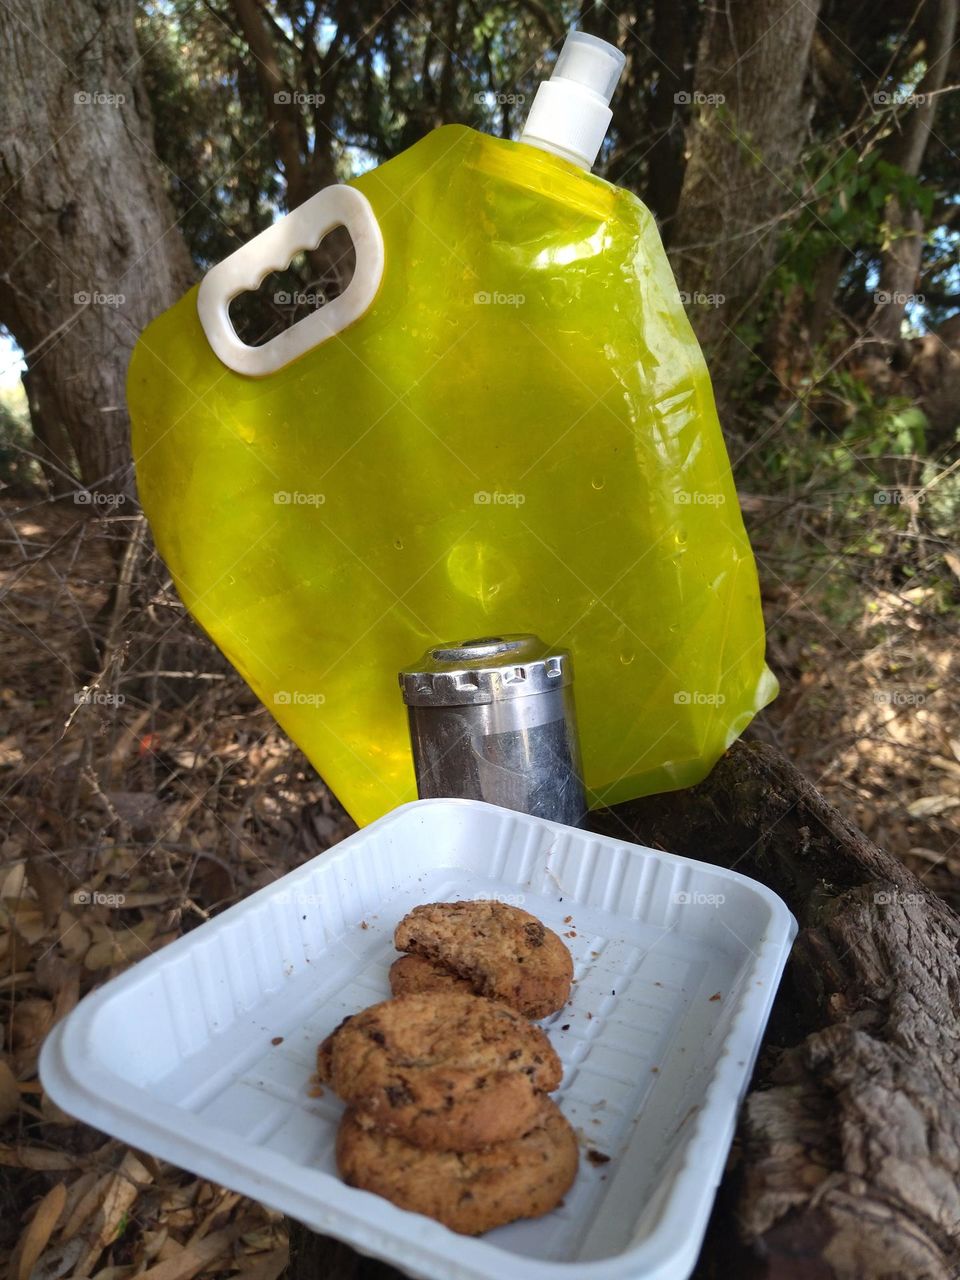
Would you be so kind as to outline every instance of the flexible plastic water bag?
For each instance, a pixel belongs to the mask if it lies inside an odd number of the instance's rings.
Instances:
[[[504,632],[533,632],[573,652],[586,784],[596,804],[684,786],[699,780],[777,689],[767,665],[756,569],[742,521],[707,373],[651,215],[635,196],[588,173],[610,114],[604,97],[565,49],[566,71],[541,87],[523,142],[502,141],[456,125],[440,128],[396,158],[349,183],[322,191],[226,260],[145,331],[133,355],[128,387],[139,492],[156,540],[185,604],[361,824],[417,795],[397,673],[434,642]],[[228,303],[338,225],[346,225],[356,248],[356,273],[342,295],[259,348],[243,346],[230,323]],[[580,61],[593,53],[578,37]]]

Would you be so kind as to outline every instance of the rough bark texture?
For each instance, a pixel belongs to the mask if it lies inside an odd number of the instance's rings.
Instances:
[[[701,342],[716,351],[730,352],[729,331],[764,282],[774,258],[782,215],[791,203],[797,164],[811,109],[804,87],[820,0],[730,0],[705,7],[694,81],[691,124],[687,141],[688,157],[671,244],[671,256],[681,289],[691,297],[690,315]],[[721,305],[696,300],[724,295]]]
[[[0,96],[3,124],[0,134],[0,234],[3,258],[0,268],[0,319],[25,351],[32,384],[30,402],[42,408],[41,449],[50,475],[58,467],[70,473],[74,459],[62,456],[62,431],[67,433],[84,485],[107,492],[131,492],[124,386],[129,353],[144,326],[183,292],[192,279],[192,268],[165,191],[154,150],[151,114],[141,78],[132,0],[14,0],[0,7]]]
[[[659,51],[657,91],[651,105],[648,127],[654,132],[652,145],[645,136],[641,143],[641,154],[649,148],[647,159],[648,178],[645,197],[662,228],[665,242],[669,243],[681,190],[684,170],[684,140],[678,99],[690,90],[689,73],[685,65],[686,39],[685,27],[691,16],[688,8],[674,0],[655,0],[652,46]],[[611,180],[617,182],[617,174],[611,174]]]
[[[927,70],[918,88],[916,103],[908,105],[901,129],[892,135],[887,157],[910,177],[918,176],[937,110],[938,96],[945,83],[957,28],[958,0],[927,0],[920,8],[926,49]],[[872,333],[888,346],[897,344],[908,300],[915,292],[920,272],[923,244],[923,222],[918,210],[906,204],[893,192],[887,201],[886,216],[889,243],[884,253],[877,293],[877,307],[871,327]]]
[[[927,442],[930,452],[949,446],[956,437],[956,432],[960,425],[960,312],[930,332],[910,343],[910,362],[907,370],[911,389],[928,419]]]
[[[770,747],[739,743],[698,788],[629,804],[594,818],[597,829],[742,871],[780,892],[799,920],[800,932],[773,1014],[696,1274],[702,1280],[881,1280],[947,1280],[960,1274],[960,965],[960,920],[898,861],[878,848],[837,813],[795,769]],[[393,1280],[398,1272],[291,1223],[293,1280]]]

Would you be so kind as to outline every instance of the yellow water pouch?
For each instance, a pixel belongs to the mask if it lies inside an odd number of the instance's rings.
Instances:
[[[650,214],[636,198],[546,151],[449,125],[338,191],[370,224],[356,236],[359,276],[369,253],[368,291],[330,332],[273,371],[231,369],[229,341],[201,322],[196,289],[147,328],[133,356],[128,387],[139,491],[158,546],[186,605],[361,824],[417,794],[397,673],[434,642],[497,632],[533,632],[572,651],[586,782],[596,804],[687,785],[700,779],[777,687],[767,668],[756,570],[742,521],[705,367]]]

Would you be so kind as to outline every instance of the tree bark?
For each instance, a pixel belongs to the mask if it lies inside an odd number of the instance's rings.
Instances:
[[[326,57],[316,75],[316,51],[312,44],[296,47],[289,41],[295,63],[292,83],[284,73],[278,53],[276,33],[268,28],[267,15],[259,0],[231,0],[239,28],[253,58],[260,95],[284,173],[287,211],[293,210],[318,191],[337,182],[332,143],[335,135],[330,125],[332,93],[335,88],[341,56],[335,56],[328,66]],[[352,242],[344,228],[336,228],[319,243],[305,252],[310,272],[310,292],[320,293],[328,300],[342,292],[354,272],[355,258]],[[313,122],[313,142],[311,146],[305,124],[306,108]],[[335,54],[340,45],[338,39],[330,46]],[[314,101],[305,104],[302,99],[303,92]],[[304,83],[312,87],[305,92],[300,87]]]
[[[649,124],[655,136],[648,155],[645,198],[663,230],[664,243],[670,243],[684,176],[684,142],[679,99],[690,87],[685,64],[687,44],[686,27],[690,12],[676,0],[655,0],[652,47],[658,51],[659,61],[656,91],[649,111]]]
[[[707,6],[698,51],[687,143],[688,156],[672,240],[671,257],[681,290],[689,296],[691,321],[702,343],[710,349],[715,376],[721,383],[736,359],[737,344],[730,331],[762,287],[773,263],[783,215],[791,203],[797,164],[812,108],[804,88],[820,0],[732,0]]]
[[[41,452],[50,467],[74,472],[73,462],[56,443],[61,430],[69,439],[85,487],[102,492],[132,494],[124,384],[129,354],[143,327],[188,287],[193,271],[162,182],[154,151],[151,114],[141,78],[132,0],[14,0],[0,7],[0,97],[5,125],[0,136],[2,267],[0,274],[0,319],[24,350],[35,404],[42,406]]]
[[[741,742],[734,746],[705,782],[687,791],[653,797],[593,816],[595,829],[745,872],[778,891],[797,916],[801,929],[776,1003],[696,1273],[699,1280],[871,1280],[946,1280],[956,1276],[960,1252],[960,1024],[956,1015],[960,993],[960,919],[895,858],[883,852],[832,809],[814,787],[772,748]],[[397,1271],[291,1223],[291,1280],[395,1280]]]
[[[927,70],[917,90],[917,103],[907,105],[908,116],[902,131],[893,135],[887,158],[912,179],[918,176],[935,117],[938,93],[944,86],[956,34],[958,11],[958,0],[926,0],[921,19],[926,18],[929,25],[925,35]],[[919,211],[893,192],[888,198],[885,218],[889,243],[884,253],[875,301],[876,307],[870,328],[873,335],[890,349],[897,345],[908,300],[915,292],[920,272],[923,244],[923,222]]]

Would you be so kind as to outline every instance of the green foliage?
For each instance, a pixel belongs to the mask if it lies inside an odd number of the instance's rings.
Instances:
[[[0,388],[0,491],[6,490],[18,496],[26,496],[36,491],[42,485],[42,474],[36,461],[26,454],[33,446],[32,434],[26,397],[21,384]]]
[[[335,175],[345,179],[400,152],[439,124],[457,121],[508,137],[516,134],[543,70],[542,57],[576,16],[574,6],[554,1],[531,7],[512,5],[433,7],[385,6],[365,0],[316,4],[309,0],[267,4],[268,30],[287,92],[296,99],[300,160],[317,189]],[[228,0],[200,6],[193,0],[142,0],[139,22],[145,73],[155,117],[157,151],[167,172],[182,231],[199,267],[206,268],[256,233],[286,209],[286,187],[269,100]]]
[[[926,456],[926,420],[922,412],[904,397],[878,397],[850,372],[834,370],[811,382],[809,392],[739,469],[740,486],[777,496],[777,528],[761,529],[760,536],[776,545],[778,574],[805,593],[815,585],[819,608],[832,626],[850,627],[863,611],[863,583],[887,580],[906,589],[922,573],[924,583],[934,586],[938,611],[958,613],[954,578],[937,548],[947,549],[960,521],[960,471]]]
[[[923,464],[921,476],[924,487],[925,518],[933,532],[946,540],[955,542],[957,530],[960,526],[960,469],[948,469],[930,459]]]
[[[156,145],[182,232],[198,266],[205,269],[222,259],[274,220],[282,189],[276,155],[262,107],[253,66],[242,42],[206,9],[187,0],[145,0],[139,16],[139,41],[144,53],[144,72],[154,116]]]
[[[864,150],[849,144],[838,152],[829,146],[814,146],[806,156],[804,181],[797,191],[798,215],[787,224],[779,268],[771,283],[775,289],[785,292],[797,284],[811,297],[817,286],[819,268],[826,255],[838,249],[876,260],[891,240],[884,210],[892,197],[905,207],[917,207],[925,220],[931,216],[935,194],[927,185],[886,160],[878,148]]]
[[[683,49],[662,46],[663,33],[648,8],[583,7],[569,0],[431,3],[386,5],[377,0],[263,0],[264,24],[285,89],[304,98],[296,114],[299,152],[310,183],[318,187],[390,158],[442,123],[458,121],[507,137],[516,136],[536,85],[549,68],[563,32],[574,24],[619,44],[628,59],[603,160],[618,181],[643,194],[651,178],[650,164],[683,166],[682,136],[693,109],[670,100],[696,60],[700,7],[691,0],[677,0]],[[932,297],[910,314],[922,322],[951,314],[942,297],[958,293],[957,237],[947,216],[956,186],[955,157],[960,135],[960,95],[945,92],[938,98],[936,126],[920,180],[895,165],[892,147],[915,107],[903,99],[917,88],[925,67],[910,34],[915,19],[884,9],[866,20],[827,0],[820,38],[827,44],[843,89],[823,87],[816,100],[809,147],[793,187],[793,210],[778,229],[782,243],[777,266],[753,312],[762,316],[796,285],[812,296],[822,278],[822,265],[841,249],[840,304],[854,314],[868,305],[883,250],[889,244],[888,201],[917,208],[934,232],[925,251],[924,272]],[[141,0],[140,36],[145,74],[156,120],[156,144],[188,244],[199,267],[206,268],[256,233],[287,207],[286,185],[270,100],[231,0]],[[729,128],[727,108],[708,108]],[[663,149],[665,135],[678,144]]]

